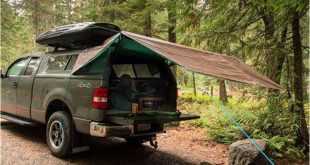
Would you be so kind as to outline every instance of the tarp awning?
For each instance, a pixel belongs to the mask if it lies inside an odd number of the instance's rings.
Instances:
[[[97,55],[100,55],[102,51],[103,51],[107,48],[117,39],[120,34],[117,34],[109,38],[101,45],[87,49],[80,53],[73,68],[73,73],[75,72],[85,65],[93,60],[95,60]]]
[[[238,59],[234,57],[196,49],[191,48],[181,45],[172,43],[162,40],[154,38],[144,36],[129,32],[122,31],[119,36],[122,38],[125,36],[131,39],[145,47],[155,52],[161,56],[179,65],[184,67],[189,70],[199,73],[219,78],[251,84],[257,85],[269,88],[278,89],[282,87],[268,78],[258,73],[250,67],[242,62]],[[83,60],[79,61],[80,56],[78,59],[78,67],[76,64],[74,71],[78,70],[84,64],[88,63],[88,60]],[[94,52],[100,52],[98,49],[91,54],[86,52],[89,60],[95,58],[96,54]],[[109,44],[105,44],[101,46],[103,50]],[[110,40],[114,40],[117,38],[114,37]]]
[[[195,72],[216,77],[219,78],[236,81],[251,84],[257,85],[269,88],[279,89],[282,87],[268,78],[258,73],[252,69],[247,65],[243,63],[238,59],[234,57],[200,50],[187,47],[162,40],[148,37],[128,32],[121,32],[126,36],[155,51],[173,62]]]

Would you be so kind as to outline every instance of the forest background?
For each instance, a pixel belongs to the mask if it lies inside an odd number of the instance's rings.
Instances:
[[[179,107],[182,111],[199,113],[202,118],[188,124],[206,129],[206,138],[222,143],[230,143],[244,138],[236,126],[231,123],[218,108],[223,101],[228,110],[252,137],[266,140],[271,149],[271,156],[276,157],[285,157],[291,159],[305,159],[309,152],[309,119],[309,1],[305,0],[288,1],[284,0],[1,0],[1,67],[3,71],[12,62],[23,55],[37,51],[48,51],[45,47],[36,44],[35,39],[39,34],[59,25],[90,21],[114,23],[124,30],[146,35],[197,48],[237,57],[282,86],[283,90],[275,91],[217,79],[188,71],[178,66],[176,70],[178,85],[180,90]]]

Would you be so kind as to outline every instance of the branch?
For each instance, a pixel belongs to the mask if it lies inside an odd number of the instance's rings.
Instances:
[[[262,17],[259,17],[255,19],[254,20],[249,22],[245,24],[239,28],[238,29],[236,25],[235,27],[230,29],[231,30],[225,31],[213,31],[213,33],[225,34],[226,33],[231,33],[242,30],[245,30],[246,28],[254,23],[258,22],[261,18]]]

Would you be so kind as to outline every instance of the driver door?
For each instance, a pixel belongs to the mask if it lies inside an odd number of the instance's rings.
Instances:
[[[11,64],[3,78],[2,77],[1,84],[2,89],[1,94],[1,111],[4,112],[11,114],[16,115],[16,111],[17,95],[17,90],[19,75],[23,73],[25,69],[29,59],[28,57],[24,58],[21,58],[17,60],[12,64]]]
[[[25,72],[21,72],[23,73],[19,75],[17,91],[16,115],[20,117],[26,118],[30,118],[30,111],[32,99],[32,95],[34,79],[34,76],[37,70],[39,65],[40,59],[39,57],[30,57],[30,60],[25,70]]]

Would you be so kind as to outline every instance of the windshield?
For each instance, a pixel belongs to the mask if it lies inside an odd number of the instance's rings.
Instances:
[[[113,67],[114,72],[116,76],[117,77],[119,78],[124,75],[128,75],[132,78],[160,78],[160,72],[158,66],[153,64],[114,64]]]

